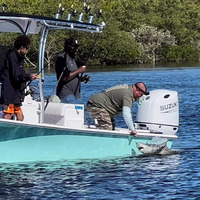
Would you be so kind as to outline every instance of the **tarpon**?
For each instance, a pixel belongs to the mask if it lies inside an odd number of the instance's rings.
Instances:
[[[145,155],[154,154],[158,154],[162,155],[167,154],[171,154],[175,152],[176,151],[170,150],[167,146],[167,142],[165,142],[161,144],[148,144],[140,143],[136,143],[136,145],[139,151]]]

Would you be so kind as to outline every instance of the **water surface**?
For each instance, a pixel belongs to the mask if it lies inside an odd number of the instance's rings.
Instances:
[[[130,69],[113,71],[95,72],[90,72],[91,80],[87,84],[83,84],[81,103],[86,103],[90,96],[95,93],[114,85],[121,84],[132,84],[138,81],[145,82],[149,90],[158,89],[169,89],[178,91],[179,95],[180,113],[180,127],[178,133],[179,139],[174,142],[173,149],[181,149],[181,153],[173,155],[140,157],[132,157],[113,159],[70,161],[30,163],[16,164],[0,164],[0,199],[101,199],[172,199],[176,200],[181,199],[200,199],[200,137],[200,122],[199,117],[200,109],[199,105],[200,89],[200,67],[191,68],[183,67],[177,68],[150,68]],[[56,83],[55,74],[47,74],[44,85],[45,89],[45,95],[50,95]],[[116,121],[118,126],[125,127],[122,116],[118,116]],[[133,117],[135,120],[135,115],[137,107],[133,106]]]

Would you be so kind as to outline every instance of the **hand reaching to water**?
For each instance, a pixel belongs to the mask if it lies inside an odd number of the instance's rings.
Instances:
[[[134,130],[130,132],[130,135],[136,136],[137,135],[137,131],[135,130]]]

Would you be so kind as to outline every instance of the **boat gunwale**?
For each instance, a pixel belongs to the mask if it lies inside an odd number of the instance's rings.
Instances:
[[[105,130],[93,128],[87,128],[86,124],[84,128],[76,128],[66,127],[58,125],[45,123],[41,124],[41,123],[34,124],[21,121],[13,121],[5,119],[0,119],[0,125],[2,122],[5,123],[9,124],[18,125],[29,126],[35,128],[45,128],[62,131],[66,131],[72,132],[74,131],[80,134],[81,132],[82,134],[80,135],[85,135],[85,133],[97,135],[95,136],[102,136],[119,137],[123,137],[142,138],[157,137],[169,139],[176,139],[179,137],[176,135],[169,135],[157,133],[152,133],[148,130],[137,130],[137,135],[135,136],[130,134],[128,130],[129,129],[122,128],[118,128],[115,130]]]

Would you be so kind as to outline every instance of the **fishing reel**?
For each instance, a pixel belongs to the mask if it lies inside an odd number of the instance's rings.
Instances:
[[[39,100],[39,88],[36,86],[31,85],[30,87],[29,85],[25,92],[25,96],[31,95],[30,96],[33,98],[31,99],[38,100]]]
[[[90,79],[91,77],[88,75],[86,75],[81,78],[81,82],[87,83]]]
[[[35,92],[32,88],[30,88],[25,92],[25,96],[29,95],[33,96]]]

